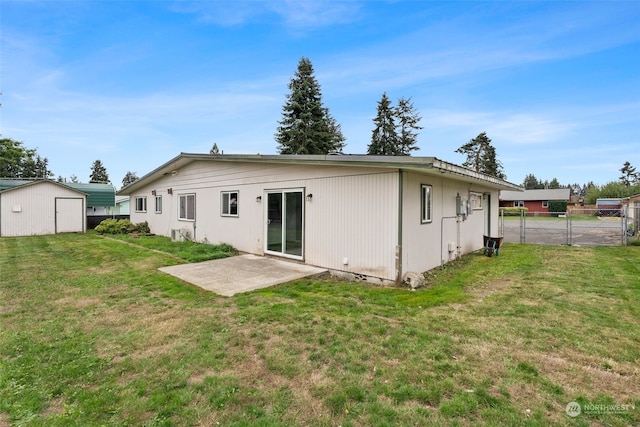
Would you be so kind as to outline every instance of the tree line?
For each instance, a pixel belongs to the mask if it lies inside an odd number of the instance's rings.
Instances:
[[[570,188],[572,193],[579,196],[584,197],[584,204],[595,204],[598,198],[623,198],[638,194],[640,194],[640,173],[636,172],[636,168],[627,160],[619,170],[621,174],[617,181],[612,181],[600,186],[595,184],[591,181],[582,185],[576,183],[569,185],[561,185],[556,177],[550,181],[546,180],[544,181],[540,180],[533,174],[526,175],[522,184],[525,189],[549,189]]]
[[[314,74],[313,65],[308,58],[302,57],[299,62],[297,69],[288,86],[289,91],[282,109],[282,117],[274,137],[278,145],[277,149],[280,154],[341,154],[346,144],[340,126],[331,115],[328,108],[324,106],[320,86]],[[373,120],[374,126],[371,137],[371,141],[367,148],[367,155],[408,156],[414,151],[419,150],[417,145],[418,131],[423,129],[419,124],[421,117],[410,98],[400,97],[394,106],[385,91],[377,105],[377,114]],[[486,133],[483,132],[463,145],[455,151],[467,156],[463,165],[478,172],[506,180],[502,164],[498,161],[496,151]]]
[[[0,141],[0,178],[29,179],[53,179],[54,174],[49,168],[48,163],[48,159],[38,154],[37,149],[27,148],[22,141],[17,141],[10,138],[2,138]],[[91,166],[89,178],[89,183],[111,183],[108,172],[101,160],[95,160]],[[137,175],[133,172],[127,172],[122,181],[122,185],[125,186],[138,179]],[[76,175],[71,175],[68,181],[72,183],[76,183],[80,182]],[[59,175],[56,180],[62,183],[67,182],[67,179]]]

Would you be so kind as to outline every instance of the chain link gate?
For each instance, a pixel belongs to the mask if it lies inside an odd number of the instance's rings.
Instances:
[[[607,216],[596,216],[597,212],[595,209],[573,209],[568,213],[555,213],[539,212],[527,213],[522,211],[519,216],[504,216],[504,210],[501,210],[499,227],[505,242],[540,244],[545,245],[600,246],[626,245],[629,230],[628,209],[625,207],[621,209],[610,210]]]

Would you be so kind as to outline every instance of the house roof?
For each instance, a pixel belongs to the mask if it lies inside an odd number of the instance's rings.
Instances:
[[[0,192],[5,191],[9,191],[18,187],[35,184],[43,182],[47,182],[67,188],[87,195],[87,206],[115,206],[115,189],[111,184],[93,183],[62,183],[52,180],[40,178],[38,179],[22,179],[0,178]]]
[[[560,189],[533,189],[521,191],[514,191],[504,190],[500,191],[500,200],[507,201],[544,201],[555,200],[568,201],[570,198],[570,188],[562,188]]]
[[[180,154],[159,167],[118,191],[117,195],[130,195],[139,188],[163,176],[170,174],[195,161],[254,163],[298,164],[325,166],[362,167],[373,167],[397,170],[399,169],[434,175],[446,174],[451,179],[467,182],[476,182],[493,189],[507,189],[517,191],[522,189],[518,185],[447,162],[442,161],[434,157],[388,156],[354,155],[257,155],[221,155],[186,153]]]

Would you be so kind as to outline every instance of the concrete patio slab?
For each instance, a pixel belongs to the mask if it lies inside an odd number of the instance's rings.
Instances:
[[[298,279],[323,273],[328,270],[306,265],[248,254],[221,259],[159,268],[159,270],[204,289],[223,296],[232,296],[238,293],[247,292],[268,287]]]

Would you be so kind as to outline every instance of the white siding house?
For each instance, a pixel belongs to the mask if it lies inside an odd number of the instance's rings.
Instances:
[[[48,180],[35,180],[15,185],[1,186],[0,195],[0,236],[23,236],[86,231],[85,208],[87,195],[77,190],[56,182]]]
[[[131,197],[131,222],[147,221],[152,232],[178,239],[186,238],[213,243],[229,243],[241,251],[262,255],[271,255],[294,259],[308,264],[355,275],[361,279],[388,282],[398,282],[407,271],[421,272],[434,268],[483,246],[483,234],[491,235],[497,232],[498,208],[498,192],[502,189],[519,190],[516,185],[429,157],[399,157],[344,155],[212,155],[183,153],[118,192]]]

